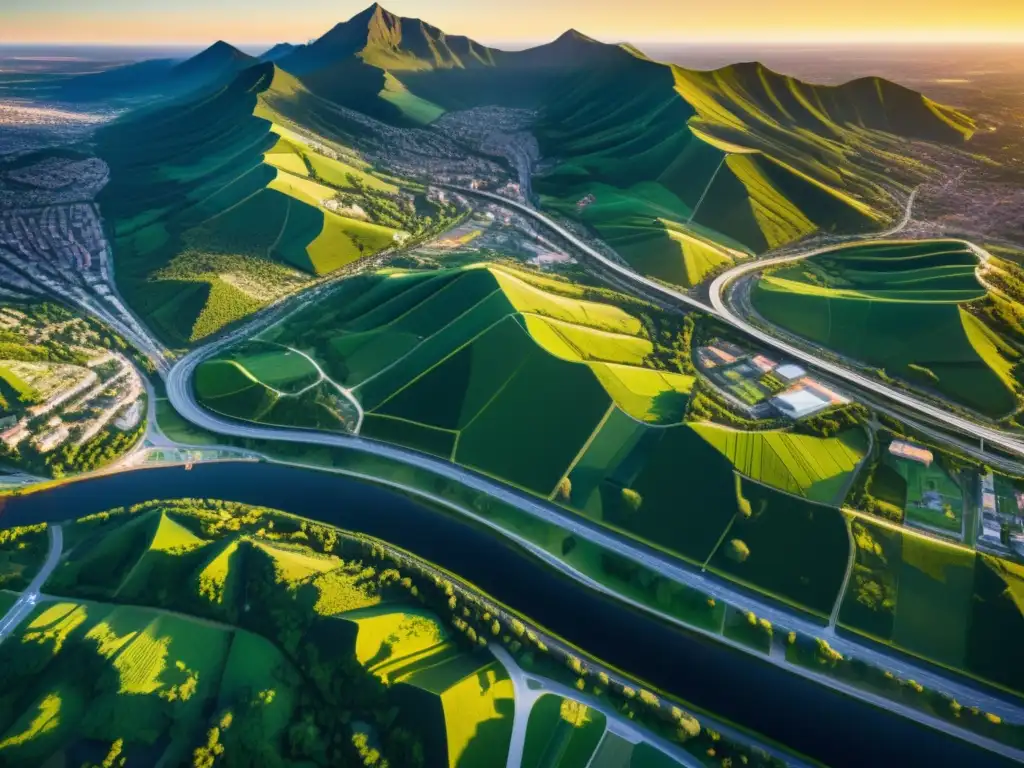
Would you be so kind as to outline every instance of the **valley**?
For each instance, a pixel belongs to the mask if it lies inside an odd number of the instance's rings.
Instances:
[[[875,75],[821,86],[752,62],[696,70],[570,30],[545,45],[503,51],[373,5],[307,43],[251,52],[220,41],[191,57],[142,60],[0,82],[0,107],[23,136],[0,156],[0,416],[5,426],[0,483],[0,677],[0,752],[16,766],[56,761],[111,764],[485,766],[858,765],[921,761],[997,766],[1024,760],[1024,679],[1004,649],[1024,633],[1024,613],[1015,597],[1024,560],[1024,440],[1020,432],[1024,245],[998,215],[955,210],[961,183],[1009,190],[1015,168],[984,136],[992,119]],[[850,721],[893,737],[850,739]]]

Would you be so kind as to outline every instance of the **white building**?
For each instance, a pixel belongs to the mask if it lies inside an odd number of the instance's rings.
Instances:
[[[806,374],[806,370],[796,364],[788,363],[776,367],[773,372],[775,376],[785,383],[788,383],[803,378]]]
[[[770,402],[783,415],[793,419],[799,419],[816,413],[830,406],[831,402],[811,390],[800,387],[773,397]]]

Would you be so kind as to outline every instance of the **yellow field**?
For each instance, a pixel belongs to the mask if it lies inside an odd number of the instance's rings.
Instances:
[[[537,314],[563,321],[628,335],[640,335],[643,326],[639,320],[615,306],[561,296],[547,292],[503,270],[492,268],[491,271],[508,300],[518,312],[526,314]]]
[[[277,577],[279,581],[291,583],[304,580],[311,575],[331,570],[337,567],[341,561],[335,556],[316,557],[300,552],[274,546],[261,542],[253,542],[254,546],[266,554],[272,559]]]
[[[161,511],[158,524],[149,548],[153,551],[179,553],[194,549],[207,543],[204,539],[197,536]]]
[[[679,395],[688,395],[692,388],[695,379],[688,375],[622,365],[603,363],[592,363],[590,366],[595,375],[618,406],[629,415],[639,420],[649,422],[658,422],[662,420],[658,406],[658,398],[668,393],[675,393]]]
[[[601,330],[536,315],[523,315],[529,334],[551,354],[566,360],[575,362],[592,361],[602,361],[640,366],[653,350],[653,344],[646,338]]]

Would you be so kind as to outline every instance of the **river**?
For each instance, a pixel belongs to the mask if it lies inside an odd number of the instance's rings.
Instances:
[[[586,589],[517,548],[478,528],[386,489],[342,476],[276,464],[223,463],[198,466],[187,472],[180,467],[126,472],[64,485],[0,502],[0,526],[7,527],[42,521],[57,522],[152,499],[213,498],[267,506],[385,539],[466,578],[499,600],[608,663],[708,711],[749,728],[830,766],[1007,766],[1016,763],[786,672],[757,658],[687,632]]]

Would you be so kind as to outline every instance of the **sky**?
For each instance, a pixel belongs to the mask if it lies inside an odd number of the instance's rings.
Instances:
[[[472,0],[385,0],[382,5],[398,15],[422,18],[451,34],[464,34],[487,44],[548,41],[570,27],[609,42],[938,42],[1024,42],[1024,0],[791,0],[609,0],[517,0],[513,4]],[[65,43],[203,45],[221,38],[238,45],[284,41],[301,42],[317,36],[366,7],[371,0],[0,0],[0,44]]]

